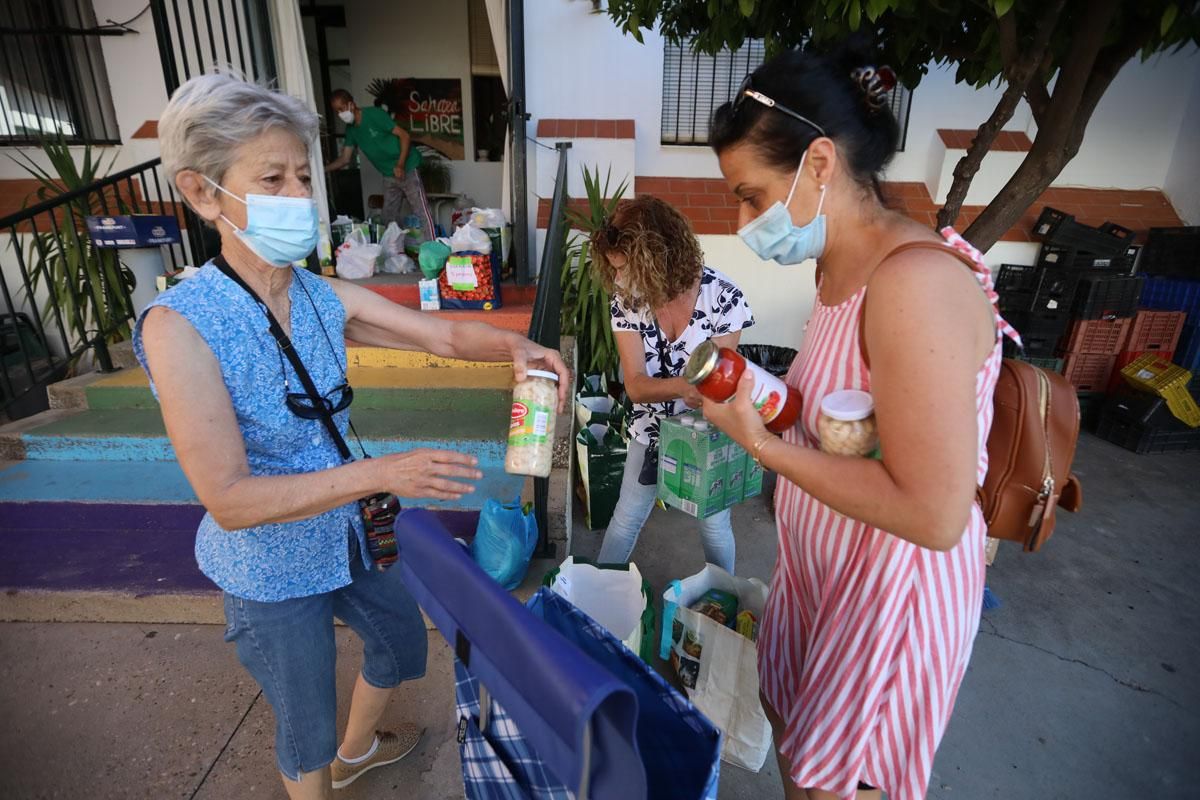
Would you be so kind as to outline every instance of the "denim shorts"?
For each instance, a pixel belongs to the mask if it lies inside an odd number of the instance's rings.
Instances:
[[[235,643],[239,660],[257,682],[273,711],[276,724],[276,752],[279,771],[294,782],[301,773],[319,770],[334,760],[337,751],[334,616],[346,623],[364,642],[362,676],[369,685],[385,689],[425,675],[428,635],[420,609],[404,585],[398,569],[368,571],[358,558],[351,558],[351,584],[331,592],[276,602],[256,602],[224,593],[224,606],[227,624],[224,640]]]

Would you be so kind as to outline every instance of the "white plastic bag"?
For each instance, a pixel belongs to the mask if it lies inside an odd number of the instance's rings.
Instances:
[[[549,588],[573,604],[620,640],[631,650],[639,655],[644,631],[643,620],[648,604],[647,598],[643,594],[643,577],[634,563],[628,563],[628,569],[601,568],[589,563],[577,562],[574,557],[568,557],[560,566]]]
[[[739,611],[748,610],[761,621],[768,590],[763,581],[737,577],[712,564],[707,564],[702,571],[682,581],[674,581],[664,593],[663,618],[660,658],[670,658],[692,702],[724,733],[722,760],[756,772],[760,770],[772,746],[771,727],[760,704],[756,642],[711,618],[688,608],[710,589],[719,589],[737,596]]]
[[[451,238],[451,249],[453,253],[468,252],[476,252],[484,254],[491,254],[491,241],[489,236],[480,228],[471,223],[467,223],[455,231]]]
[[[481,209],[483,208],[472,208],[471,213],[470,222],[476,226],[483,229],[490,228],[503,228],[507,223],[504,213],[501,209],[493,208]]]
[[[380,239],[379,245],[382,251],[378,271],[387,274],[406,274],[415,270],[415,265],[405,252],[405,232],[396,222],[390,222]]]
[[[360,230],[355,230],[337,250],[336,271],[338,277],[349,280],[358,280],[368,278],[374,275],[376,264],[383,250],[380,245],[367,243],[366,238]]]

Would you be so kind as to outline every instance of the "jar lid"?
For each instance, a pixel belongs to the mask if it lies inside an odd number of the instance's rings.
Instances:
[[[526,371],[526,377],[544,378],[553,381],[557,383],[559,379],[558,375],[555,372],[531,369]]]
[[[719,359],[719,347],[710,339],[699,344],[689,358],[684,370],[684,377],[687,382],[694,385],[700,383],[712,373],[716,367]]]
[[[866,392],[858,390],[840,390],[825,396],[821,402],[821,413],[833,419],[841,421],[855,421],[865,419],[874,413],[874,404],[872,396]]]

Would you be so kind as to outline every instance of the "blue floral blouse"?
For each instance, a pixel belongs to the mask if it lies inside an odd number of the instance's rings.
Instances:
[[[262,307],[210,262],[198,274],[163,293],[149,307],[162,306],[178,312],[196,329],[216,357],[242,433],[251,475],[276,476],[318,471],[338,466],[342,460],[332,439],[320,421],[298,418],[285,406],[285,392],[300,393],[304,390],[271,334]],[[369,565],[357,503],[351,503],[307,519],[232,531],[223,530],[209,513],[204,516],[197,533],[195,552],[200,570],[226,592],[252,601],[271,602],[328,592],[350,583],[349,544],[356,535],[364,562]],[[318,277],[294,267],[290,293],[292,342],[320,392],[326,394],[342,383],[346,362],[344,339],[345,310],[330,285]],[[142,340],[142,314],[133,335],[137,358],[149,375]],[[345,435],[349,410],[337,414],[336,421]],[[291,388],[285,391],[285,371]]]

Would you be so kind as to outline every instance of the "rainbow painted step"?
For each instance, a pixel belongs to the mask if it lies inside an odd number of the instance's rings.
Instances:
[[[5,555],[0,561],[0,589],[7,591],[103,591],[139,596],[190,593],[217,592],[217,588],[199,571],[193,553],[196,529],[205,511],[200,505],[179,503],[94,503],[41,501],[24,503],[0,502],[0,548]],[[438,511],[437,515],[453,536],[472,539],[478,519],[477,511]]]

